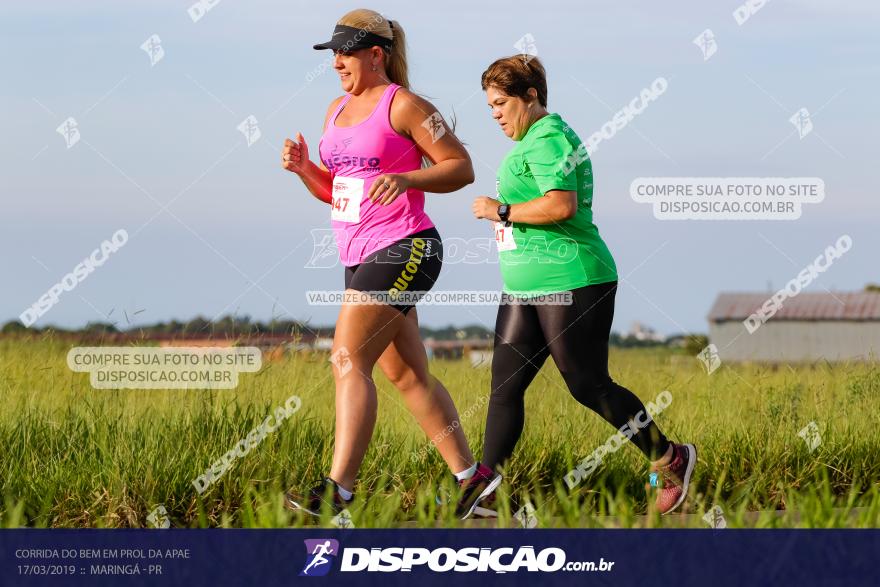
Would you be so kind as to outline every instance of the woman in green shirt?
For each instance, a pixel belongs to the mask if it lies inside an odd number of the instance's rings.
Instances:
[[[512,453],[524,426],[524,393],[548,356],[552,357],[576,401],[598,413],[634,443],[652,463],[651,485],[659,488],[655,504],[662,514],[671,511],[683,503],[696,459],[695,446],[669,442],[653,420],[652,414],[634,393],[612,381],[608,371],[608,345],[618,279],[615,263],[592,218],[593,179],[590,158],[583,143],[558,114],[547,112],[547,88],[545,70],[536,56],[517,55],[497,60],[483,74],[481,83],[493,116],[506,136],[517,143],[504,159],[496,180],[497,198],[479,197],[472,203],[474,216],[494,222],[504,289],[496,323],[490,400],[485,433],[483,463],[493,468],[504,463]],[[601,462],[587,459],[565,478],[570,487],[589,475]]]

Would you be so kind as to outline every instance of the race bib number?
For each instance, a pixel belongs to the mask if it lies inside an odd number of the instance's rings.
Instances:
[[[495,222],[494,225],[495,226],[494,231],[497,249],[500,252],[514,250],[517,248],[513,234],[513,227],[502,222]]]
[[[363,196],[364,180],[360,178],[356,178],[340,176],[336,176],[333,181],[333,185],[331,199],[331,219],[337,221],[355,223],[360,222],[360,210],[361,200]]]

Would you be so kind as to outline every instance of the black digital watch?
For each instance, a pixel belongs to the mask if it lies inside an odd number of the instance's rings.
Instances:
[[[507,223],[510,212],[510,206],[507,204],[502,204],[498,207],[497,212],[499,217],[502,222]]]

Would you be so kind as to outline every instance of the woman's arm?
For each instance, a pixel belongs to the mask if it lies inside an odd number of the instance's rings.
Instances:
[[[308,151],[308,147],[301,133],[297,133],[297,142],[286,139],[282,154],[282,167],[297,174],[311,194],[319,200],[325,203],[332,203],[332,180],[330,172],[322,164],[318,166],[311,162]],[[339,97],[330,104],[325,119],[324,126],[325,130],[329,118],[343,97]]]
[[[474,181],[474,172],[471,160],[465,148],[448,127],[435,107],[428,101],[403,88],[398,90],[392,105],[390,115],[392,127],[399,133],[412,139],[421,153],[434,164],[429,167],[399,174],[385,174],[377,178],[371,187],[368,197],[386,205],[410,188],[428,192],[447,193],[455,191]]]
[[[526,202],[510,205],[508,217],[509,222],[539,225],[544,225],[562,222],[573,218],[578,211],[577,191],[551,190],[542,196]],[[486,196],[482,196],[475,199],[473,206],[473,211],[476,218],[500,221],[498,214],[498,208],[501,203],[497,200]]]
[[[298,174],[303,183],[310,192],[319,200],[325,203],[331,203],[332,199],[332,183],[330,171],[316,165],[309,160],[304,169]]]

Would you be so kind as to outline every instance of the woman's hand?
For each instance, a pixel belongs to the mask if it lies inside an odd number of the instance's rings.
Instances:
[[[302,135],[298,131],[297,136],[297,141],[295,142],[288,138],[286,140],[282,152],[282,157],[281,166],[285,169],[301,175],[305,172],[306,168],[310,163],[307,145]]]
[[[406,192],[411,184],[405,174],[384,174],[378,176],[371,186],[368,194],[368,198],[375,203],[382,205],[386,205],[390,204],[400,195]]]
[[[472,208],[474,215],[477,219],[485,219],[495,221],[500,221],[500,217],[498,215],[498,208],[501,204],[498,200],[485,196],[480,196],[475,199],[473,203]]]

